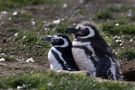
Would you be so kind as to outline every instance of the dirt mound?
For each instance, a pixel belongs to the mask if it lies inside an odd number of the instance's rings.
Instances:
[[[124,80],[131,81],[135,81],[135,61],[122,61],[121,64],[122,73],[124,77]]]

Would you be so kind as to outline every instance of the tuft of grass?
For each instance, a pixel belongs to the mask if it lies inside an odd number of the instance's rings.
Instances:
[[[94,19],[98,21],[103,20],[101,21],[106,20],[112,21],[113,20],[117,20],[121,21],[125,23],[129,23],[129,21],[134,21],[135,17],[134,13],[135,9],[134,7],[130,5],[118,4],[108,4],[102,9],[100,9],[96,12],[95,13]]]
[[[112,11],[113,12],[122,12],[127,11],[132,8],[127,5],[119,4],[112,4],[108,6],[108,10]]]
[[[103,32],[104,31],[108,33],[113,35],[122,34],[129,34],[134,35],[135,33],[135,26],[132,24],[127,24],[127,25],[113,22],[109,22],[111,23],[106,23],[102,24],[101,28]]]
[[[33,31],[20,31],[18,34],[18,36],[14,38],[16,42],[17,42],[23,46],[28,47],[26,48],[30,49],[35,46],[39,46],[46,47],[47,49],[48,45],[48,44],[42,41],[41,38],[37,32]]]
[[[12,55],[6,55],[4,56],[0,55],[0,58],[3,58],[7,61],[15,61],[17,59]]]
[[[126,50],[121,50],[118,55],[118,57],[122,60],[134,60],[135,58],[135,51],[132,49],[124,49]]]
[[[28,13],[24,12],[26,13],[22,13],[18,11],[18,14],[14,16],[11,17],[12,20],[17,21],[18,21],[18,20],[23,22],[26,21],[30,21],[32,17],[32,15],[31,14],[27,12]]]
[[[42,34],[39,33],[39,32],[32,30],[33,31],[29,30],[31,31],[19,31],[17,36],[14,36],[12,44],[13,42],[14,46],[11,47],[14,47],[15,52],[19,54],[24,54],[28,56],[29,57],[38,56],[42,56],[46,53],[44,52],[47,52],[49,47],[50,47],[48,43],[43,41],[42,38]],[[6,51],[7,53],[7,50]]]
[[[95,15],[96,20],[97,19],[101,19],[105,20],[112,19],[113,18],[112,13],[108,10],[100,10],[96,12]]]
[[[66,30],[67,28],[71,23],[67,21],[61,21],[58,25],[54,25],[54,26],[49,28],[49,31],[47,31],[47,34],[50,34],[63,33],[65,34],[70,33]]]
[[[103,33],[102,35],[107,43],[108,43],[108,45],[115,49],[116,48],[120,47],[119,46],[119,44],[115,42],[114,38],[113,40],[113,35],[107,34],[108,33]]]
[[[132,13],[130,14],[132,15],[127,17],[132,21],[134,21],[135,19],[135,11],[134,13],[135,10],[129,13]]]
[[[58,74],[53,72],[49,72],[39,73],[36,72],[32,73],[28,73],[20,74],[15,76],[4,78],[0,80],[0,88],[2,89],[6,89],[11,88],[15,89],[19,86],[23,86],[23,89],[30,89],[47,90],[134,90],[135,88],[135,86],[130,83],[120,82],[108,81],[104,81],[100,80],[100,81],[91,77],[82,75],[81,74],[77,75],[73,74]]]
[[[62,0],[4,0],[6,1],[0,0],[0,10],[9,10],[13,8],[16,8],[28,5],[33,5],[46,4],[50,4],[50,5],[54,4],[58,4],[62,2]]]
[[[17,59],[13,56],[7,55],[9,56],[6,56],[2,57],[4,56],[0,57],[1,58],[3,58],[7,61],[15,61]]]
[[[56,27],[56,31],[55,29],[54,33],[64,33],[64,34],[68,33],[66,30],[69,25],[69,23],[67,22],[62,22]]]

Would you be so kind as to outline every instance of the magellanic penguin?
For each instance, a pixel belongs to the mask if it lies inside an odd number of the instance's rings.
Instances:
[[[50,63],[50,69],[53,70],[57,71],[60,70],[76,71],[80,70],[79,69],[76,64],[73,58],[72,51],[71,52],[72,46],[72,44],[68,37],[68,36],[62,34],[58,34],[56,35],[55,35],[44,37],[43,38],[44,41],[48,41],[51,45],[52,46],[48,53],[48,59]]]
[[[73,46],[72,49],[73,56],[77,65],[78,65],[79,69],[83,70],[87,70],[90,74],[92,76],[96,77],[100,77],[106,79],[118,80],[121,79],[120,71],[120,67],[118,62],[117,62],[115,54],[113,53],[111,49],[105,41],[100,35],[98,31],[94,25],[89,24],[85,23],[87,24],[78,24],[77,27],[69,28],[68,29],[72,34],[73,32],[74,37],[75,37],[72,43]]]

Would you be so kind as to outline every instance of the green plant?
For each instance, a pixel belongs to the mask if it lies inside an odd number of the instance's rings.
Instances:
[[[54,33],[68,33],[66,30],[69,25],[69,23],[67,22],[62,22],[57,26],[56,27],[56,31],[55,29]]]
[[[26,21],[30,21],[32,17],[32,15],[31,14],[27,12],[23,13],[20,13],[18,10],[18,14],[14,16],[11,17],[11,19],[17,21],[17,20],[22,22]]]
[[[24,6],[29,5],[33,5],[46,4],[51,4],[49,5],[55,4],[59,4],[63,2],[62,0],[7,0],[3,1],[5,0],[0,0],[0,10],[10,10],[10,9]]]
[[[98,19],[106,19],[104,20],[108,19],[112,19],[113,18],[112,13],[108,10],[100,10],[95,13],[95,17]]]
[[[108,33],[113,35],[122,34],[133,34],[134,36],[135,32],[135,26],[131,24],[126,24],[128,25],[124,24],[123,24],[112,22],[113,23],[109,22],[111,23],[106,23],[102,24],[101,28],[103,32],[104,31]]]
[[[121,12],[128,11],[130,9],[128,8],[132,8],[127,5],[119,4],[112,4],[108,6],[108,10],[112,11],[113,12]]]
[[[26,73],[13,76],[11,76],[7,78],[2,78],[0,81],[0,88],[2,89],[6,89],[11,88],[15,89],[19,86],[23,86],[25,90],[26,89],[30,89],[47,90],[79,90],[134,90],[135,87],[131,83],[119,82],[110,81],[98,80],[88,76],[85,76],[81,74],[76,75],[74,74],[60,74],[52,72],[36,72],[32,73]]]
[[[118,55],[119,58],[123,60],[134,60],[135,58],[135,51],[132,49],[126,49],[121,51],[120,51]]]
[[[112,35],[105,33],[102,35],[109,46],[114,49],[119,47],[119,44],[114,41],[116,40],[113,40],[113,35]]]
[[[33,31],[21,31],[23,32],[19,32],[17,37],[15,37],[15,41],[21,44],[22,45],[23,45],[30,49],[31,48],[35,46],[36,45],[43,46],[44,47],[48,47],[48,44],[41,40],[41,39],[37,32]]]
[[[47,31],[47,34],[51,34],[62,33],[67,34],[69,32],[66,30],[67,28],[70,24],[70,22],[66,21],[62,21],[57,25],[53,26],[55,27],[48,28],[51,30]]]
[[[0,58],[4,58],[6,62],[7,61],[15,61],[16,60],[14,56],[10,55],[5,55],[7,56],[0,56]]]

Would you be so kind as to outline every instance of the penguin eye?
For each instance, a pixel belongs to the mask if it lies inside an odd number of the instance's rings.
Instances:
[[[59,41],[59,39],[55,39],[55,41]]]
[[[86,27],[83,29],[88,30],[90,30]]]
[[[85,29],[79,28],[78,29],[79,33],[82,33],[84,30]]]
[[[79,35],[83,36],[87,36],[89,33],[89,29],[87,28],[83,29],[82,28],[79,32],[78,31]]]

